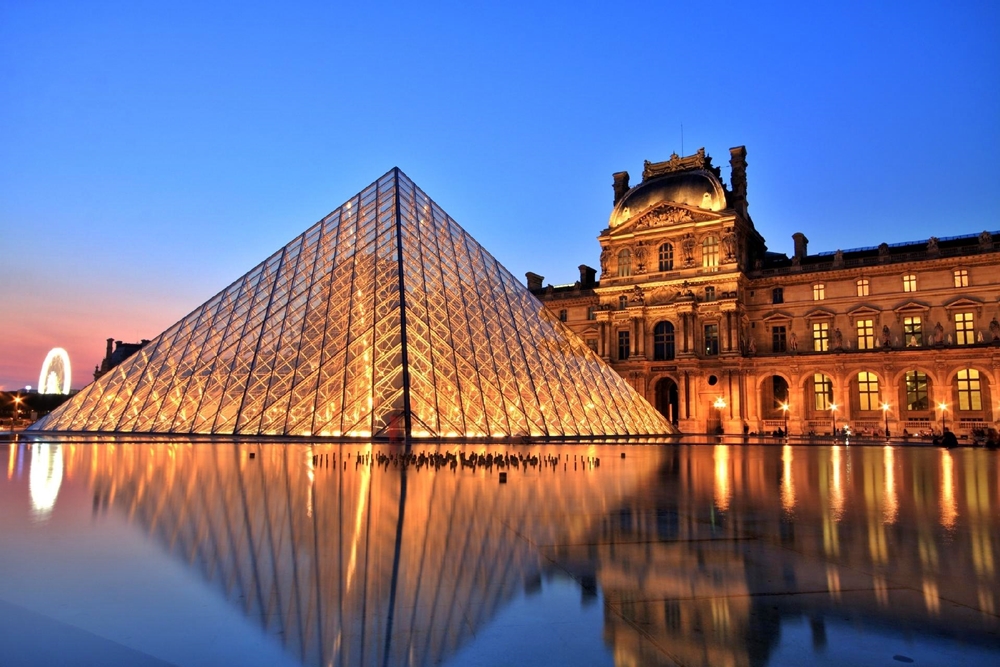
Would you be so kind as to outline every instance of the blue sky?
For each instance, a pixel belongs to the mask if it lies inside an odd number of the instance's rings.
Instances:
[[[791,233],[803,230],[815,252],[1000,229],[993,152],[1000,139],[1000,4],[992,2],[829,3],[624,3],[417,3],[399,6],[373,3],[0,2],[0,388],[34,385],[46,351],[57,345],[69,350],[79,388],[103,355],[104,338],[150,339],[393,166],[401,168],[517,276],[530,269],[556,284],[576,280],[578,263],[598,264],[598,235],[611,211],[611,172],[627,169],[638,183],[644,159],[663,160],[676,151],[687,154],[704,145],[728,179],[728,148],[747,146],[750,213],[772,251],[792,252]]]

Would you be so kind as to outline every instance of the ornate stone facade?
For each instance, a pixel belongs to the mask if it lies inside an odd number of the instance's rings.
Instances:
[[[1000,370],[1000,232],[986,232],[809,255],[806,236],[797,232],[793,256],[769,252],[748,213],[745,148],[731,148],[732,183],[726,186],[703,149],[691,156],[645,164],[642,183],[628,189],[628,172],[614,174],[615,201],[608,225],[601,233],[600,281],[564,287],[536,287],[532,291],[683,432],[769,432],[786,429],[793,434],[824,433],[847,426],[857,432],[911,434],[949,429],[968,435],[997,426]]]

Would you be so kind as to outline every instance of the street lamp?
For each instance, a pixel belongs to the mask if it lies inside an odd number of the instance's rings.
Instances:
[[[784,429],[783,431],[786,438],[788,437],[788,417],[789,405],[787,401],[782,403],[780,407],[783,413],[784,425]]]
[[[18,419],[19,415],[19,404],[23,399],[18,395],[13,398],[14,404],[14,409],[12,421],[11,426],[11,430],[14,431],[15,429],[15,425]]]
[[[945,412],[948,406],[945,402],[939,402],[938,407],[941,413],[941,431],[943,437],[945,430]]]
[[[887,403],[883,403],[881,407],[884,415],[885,431],[885,435],[887,440],[889,439],[890,435],[888,423],[888,412],[891,406]]]
[[[832,436],[836,438],[836,412],[838,408],[837,404],[831,402],[830,407],[831,414]]]
[[[722,412],[726,406],[726,402],[723,397],[719,396],[715,401],[713,405],[718,411],[718,416],[719,420],[717,429],[717,433],[721,434],[725,432],[722,425]]]

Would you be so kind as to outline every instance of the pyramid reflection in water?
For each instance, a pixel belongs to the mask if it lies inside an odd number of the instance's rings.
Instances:
[[[398,169],[392,170],[38,423],[32,428],[42,431],[358,437],[536,437],[649,435],[674,433],[672,426],[580,340],[553,317],[516,279]]]
[[[657,469],[662,449],[649,448],[625,461],[609,457],[601,467],[581,463],[595,448],[583,445],[559,446],[564,461],[579,454],[582,468],[512,468],[510,486],[498,484],[494,472],[460,470],[370,465],[378,452],[369,445],[259,444],[246,442],[198,444],[179,438],[168,444],[92,444],[67,451],[69,473],[90,477],[95,507],[114,507],[158,538],[168,550],[202,574],[305,665],[438,665],[474,640],[505,606],[553,564],[538,552],[539,545],[583,543],[604,511],[618,506]],[[553,452],[520,448],[511,454],[544,456]],[[427,453],[452,451],[432,444]]]

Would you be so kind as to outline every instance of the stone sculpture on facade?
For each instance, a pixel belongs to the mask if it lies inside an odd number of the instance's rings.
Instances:
[[[881,337],[881,344],[883,348],[887,348],[891,346],[891,334],[888,325],[884,325],[882,328]]]
[[[693,234],[689,233],[683,237],[681,244],[684,262],[686,267],[691,267],[695,265],[694,252],[696,242]]]
[[[1000,323],[994,315],[989,325],[989,330],[991,334],[992,338],[992,342],[996,342],[1000,341]]]
[[[836,328],[833,333],[832,339],[833,349],[839,350],[843,349],[843,337],[840,329]]]
[[[722,244],[724,251],[726,261],[734,261],[736,256],[736,235],[733,229],[729,229],[722,235]]]

